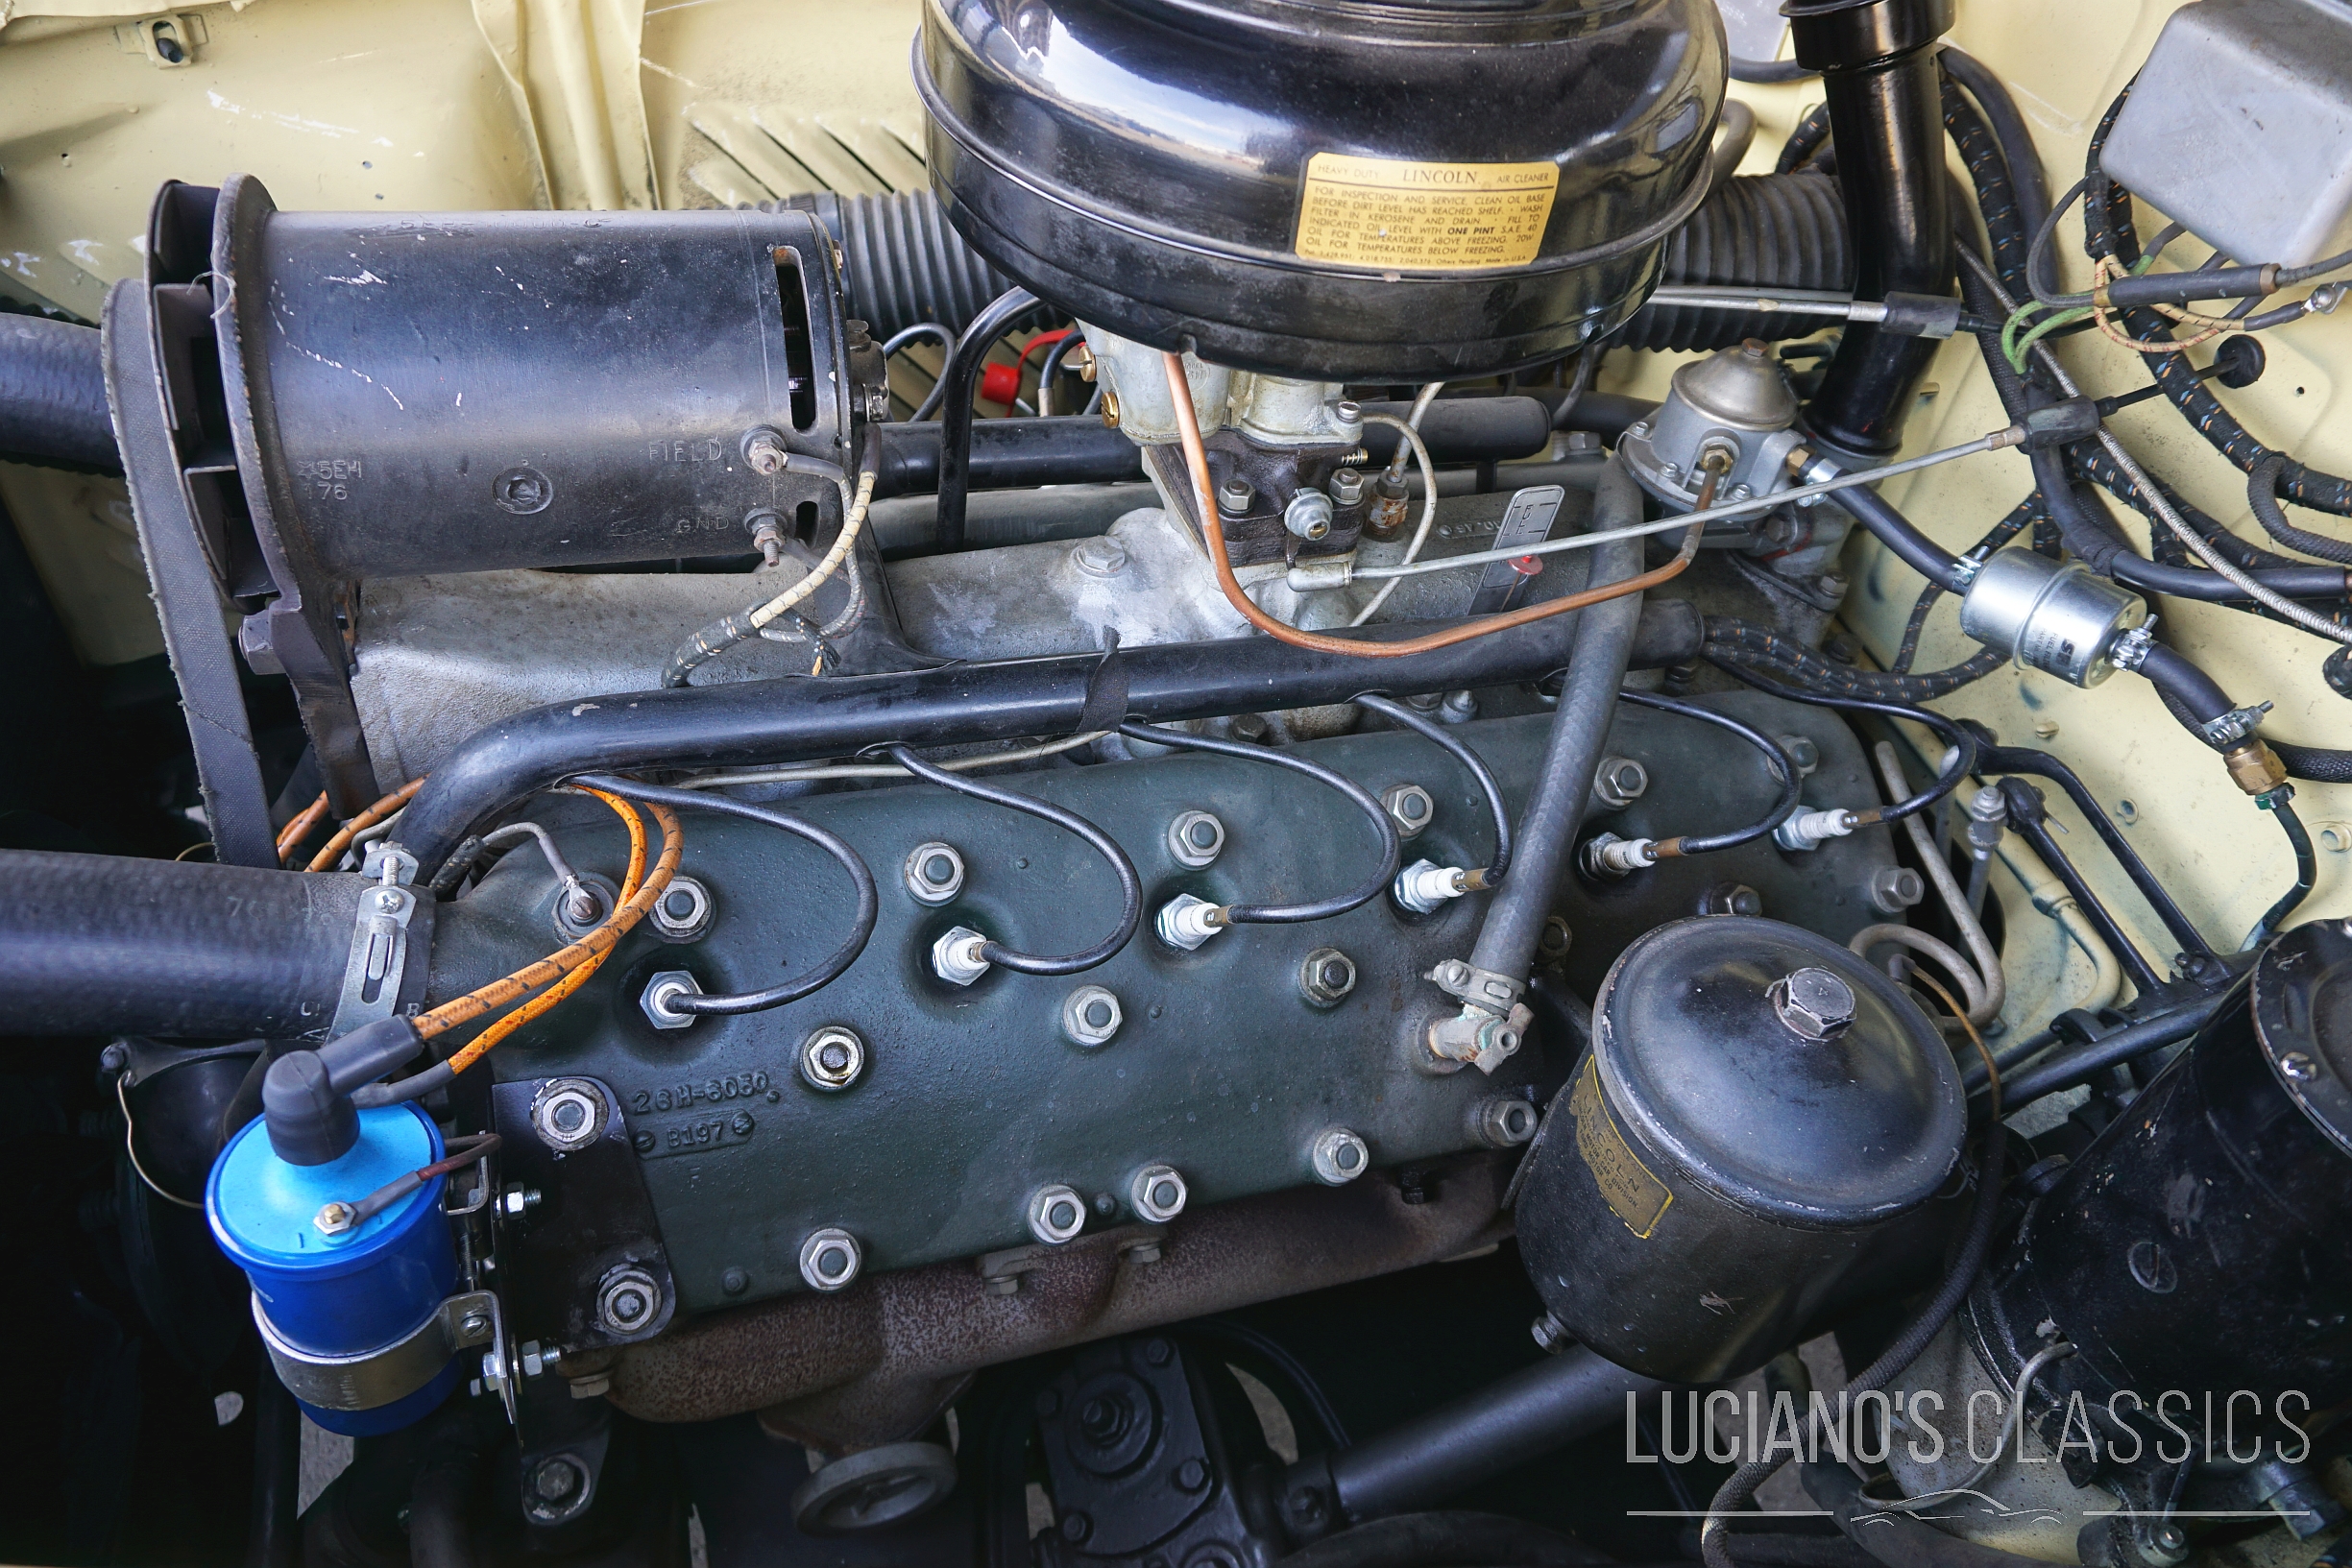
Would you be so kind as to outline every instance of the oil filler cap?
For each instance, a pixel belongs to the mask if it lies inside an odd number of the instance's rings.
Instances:
[[[1965,1102],[1950,1050],[1921,1008],[1892,981],[1837,943],[1787,924],[1757,918],[1709,917],[1661,926],[1632,944],[1606,978],[1595,1007],[1599,1086],[1628,1132],[1693,1182],[1742,1210],[1784,1223],[1843,1228],[1879,1220],[1925,1201],[1949,1176],[1965,1131]]]

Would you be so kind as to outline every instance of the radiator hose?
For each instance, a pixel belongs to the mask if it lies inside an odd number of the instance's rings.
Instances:
[[[91,472],[121,471],[100,361],[100,331],[92,327],[30,315],[0,315],[0,459]]]

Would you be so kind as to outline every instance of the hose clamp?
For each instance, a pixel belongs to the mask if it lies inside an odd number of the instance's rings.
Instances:
[[[2251,706],[2239,708],[2198,726],[2198,732],[2208,744],[2219,750],[2226,750],[2243,743],[2251,737],[2264,715],[2274,706],[2267,700]]]

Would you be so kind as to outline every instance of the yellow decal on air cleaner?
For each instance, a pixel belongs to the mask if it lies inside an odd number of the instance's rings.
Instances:
[[[1552,208],[1558,181],[1558,165],[1548,161],[1515,163],[1435,163],[1318,153],[1308,159],[1295,249],[1303,259],[1379,268],[1466,270],[1523,265],[1535,259]]]
[[[1647,1241],[1673,1200],[1672,1193],[1640,1162],[1612,1122],[1597,1078],[1597,1061],[1588,1054],[1586,1071],[1573,1089],[1568,1108],[1575,1122],[1577,1148],[1610,1207],[1636,1236]]]

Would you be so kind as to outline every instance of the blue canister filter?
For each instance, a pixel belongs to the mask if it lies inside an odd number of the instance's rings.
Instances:
[[[341,1235],[327,1235],[314,1223],[323,1206],[337,1201],[352,1203],[443,1157],[443,1141],[431,1119],[411,1103],[358,1111],[359,1138],[345,1154],[322,1165],[299,1166],[281,1159],[272,1147],[264,1121],[256,1118],[232,1138],[212,1168],[206,1186],[206,1214],[219,1246],[246,1274],[273,1331],[291,1347],[326,1358],[359,1355],[398,1343],[424,1324],[455,1287],[456,1270],[449,1223],[441,1201],[448,1178],[437,1175],[407,1196]],[[359,1411],[303,1407],[322,1428],[341,1434],[365,1436],[399,1429],[436,1408],[455,1384],[458,1364],[453,1357],[426,1385],[389,1404]]]

